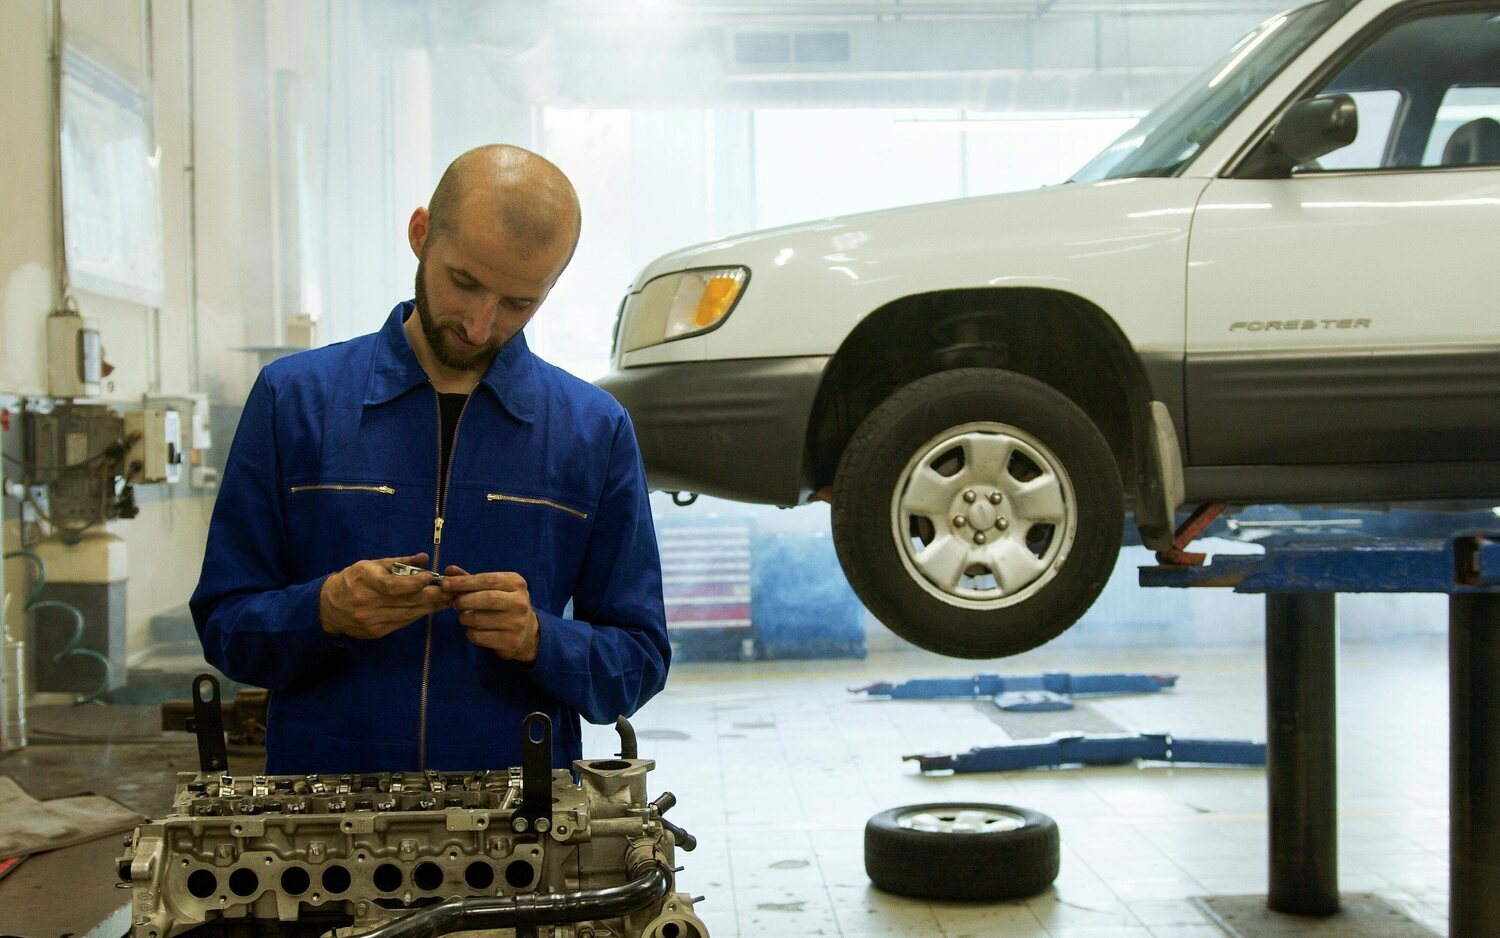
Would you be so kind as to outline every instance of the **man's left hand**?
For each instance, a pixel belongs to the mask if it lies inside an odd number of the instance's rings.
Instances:
[[[444,569],[443,590],[451,595],[450,607],[459,613],[459,621],[466,629],[469,640],[478,646],[490,649],[503,658],[529,663],[536,661],[539,647],[539,623],[530,602],[527,584],[522,576],[513,572],[496,572],[472,574],[453,564]]]

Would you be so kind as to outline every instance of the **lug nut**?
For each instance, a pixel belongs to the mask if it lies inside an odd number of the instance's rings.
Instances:
[[[999,518],[996,522],[996,528],[1001,531],[1007,530],[1009,526],[1008,520],[1004,518]]]
[[[974,540],[976,544],[982,544],[986,542],[987,538],[983,532],[976,532],[974,536]]]
[[[991,504],[996,505],[1000,504],[1002,500],[1002,494],[998,491],[993,491],[988,494],[988,499]]]
[[[977,494],[974,490],[969,490],[964,492],[963,497],[964,501],[971,504],[977,501]]]
[[[952,525],[957,528],[962,528],[966,526],[968,522],[966,515],[957,515],[952,520]]]

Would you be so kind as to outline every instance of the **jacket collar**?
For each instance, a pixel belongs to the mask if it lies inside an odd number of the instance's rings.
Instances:
[[[414,313],[413,301],[405,301],[396,306],[377,335],[364,402],[366,406],[384,403],[430,381],[411,348],[404,330],[405,319]],[[529,423],[533,418],[535,391],[533,380],[533,359],[523,333],[518,333],[502,348],[480,380],[480,386],[488,388],[502,408],[518,420]]]

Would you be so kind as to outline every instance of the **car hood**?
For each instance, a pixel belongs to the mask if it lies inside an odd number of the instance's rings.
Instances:
[[[773,265],[782,266],[802,248],[826,253],[830,250],[852,253],[883,236],[895,236],[908,241],[913,231],[933,229],[981,234],[1000,218],[1013,213],[1019,219],[1054,202],[1061,194],[1095,189],[1108,184],[1079,186],[1069,183],[1035,190],[971,197],[835,216],[751,231],[680,248],[657,258],[643,269],[631,287],[636,292],[652,279],[672,272],[721,264],[746,264],[769,257]]]

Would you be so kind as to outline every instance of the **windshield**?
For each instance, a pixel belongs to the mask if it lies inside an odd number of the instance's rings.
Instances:
[[[1346,3],[1327,0],[1275,16],[1248,34],[1214,64],[1134,126],[1076,173],[1070,181],[1083,182],[1129,177],[1173,175],[1205,146],[1251,97],[1346,10]]]

